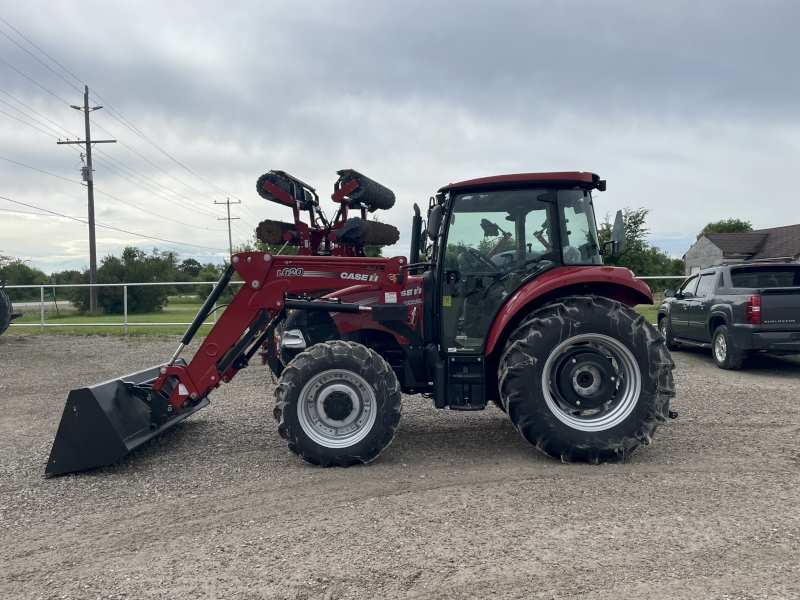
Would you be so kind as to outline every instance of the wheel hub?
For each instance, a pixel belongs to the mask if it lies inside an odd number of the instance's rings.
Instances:
[[[575,410],[585,410],[596,409],[611,401],[616,392],[620,378],[610,359],[598,350],[590,347],[574,348],[562,355],[556,362],[555,369],[555,390],[560,400],[568,407]]]
[[[351,446],[368,435],[375,421],[376,415],[376,399],[373,391],[363,377],[349,370],[333,369],[317,374],[306,383],[301,391],[298,403],[298,419],[303,430],[314,442],[328,448],[342,448]]]
[[[325,397],[323,404],[323,410],[328,418],[335,421],[344,421],[351,413],[354,407],[352,399],[348,393],[341,391],[335,390]]]
[[[641,391],[642,383],[641,373],[636,360],[627,346],[618,340],[602,334],[588,333],[577,335],[564,340],[553,349],[543,367],[542,389],[545,401],[554,416],[561,422],[578,431],[597,432],[608,430],[624,421],[635,408]]]

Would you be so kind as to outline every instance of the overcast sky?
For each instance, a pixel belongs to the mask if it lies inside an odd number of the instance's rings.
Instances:
[[[11,117],[16,117],[54,136],[61,126],[83,140],[83,116],[67,104],[82,104],[82,83],[89,85],[93,102],[107,107],[92,113],[94,139],[114,137],[124,144],[98,146],[95,177],[97,221],[132,233],[98,228],[98,255],[118,254],[125,245],[178,249],[183,257],[219,261],[228,251],[223,209],[213,203],[236,197],[245,203],[234,207],[234,243],[242,243],[264,217],[291,220],[291,211],[261,199],[254,190],[257,177],[270,169],[282,169],[318,187],[326,213],[335,211],[329,198],[338,168],[356,168],[395,191],[399,202],[380,218],[401,228],[401,241],[384,254],[407,253],[413,202],[426,206],[428,197],[444,184],[481,176],[520,172],[569,170],[592,171],[609,181],[596,203],[599,217],[625,207],[650,209],[651,242],[676,256],[684,253],[707,221],[739,217],[762,229],[800,222],[800,203],[794,181],[800,161],[800,3],[795,1],[643,2],[469,2],[184,2],[44,2],[4,3],[0,18],[0,90],[0,157],[67,178],[62,180],[0,159],[0,196],[85,220],[87,192],[80,185],[80,153]],[[88,266],[87,226],[76,221],[8,212],[37,210],[0,199],[0,252],[27,259],[47,272]],[[20,37],[12,26],[75,76],[77,80]],[[207,248],[150,241],[135,233]],[[151,145],[113,116],[121,117],[155,144]],[[14,41],[65,78],[60,79]]]

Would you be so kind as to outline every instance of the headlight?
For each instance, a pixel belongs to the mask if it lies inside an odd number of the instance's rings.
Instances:
[[[279,348],[302,349],[306,349],[306,341],[301,331],[297,329],[293,329],[291,330],[287,330],[282,332],[279,344]]]

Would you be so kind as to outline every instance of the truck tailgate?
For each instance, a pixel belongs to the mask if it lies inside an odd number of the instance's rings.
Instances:
[[[800,287],[785,287],[783,288],[766,288],[759,290],[761,295],[761,315],[762,331],[800,331]]]

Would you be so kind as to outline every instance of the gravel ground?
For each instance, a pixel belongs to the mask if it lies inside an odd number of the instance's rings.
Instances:
[[[211,405],[109,469],[45,480],[41,477],[68,390],[158,364],[170,356],[178,341],[124,340],[118,338],[4,335],[0,345],[0,598],[566,598],[800,598],[800,359],[759,357],[746,372],[718,371],[705,350],[675,352],[677,397],[672,405],[681,415],[658,430],[654,444],[639,451],[627,462],[596,466],[563,464],[540,455],[517,434],[503,413],[493,407],[479,413],[438,412],[422,397],[404,397],[404,415],[394,443],[371,465],[347,469],[321,469],[307,465],[287,450],[271,417],[273,384],[266,369],[252,366],[214,394]]]

